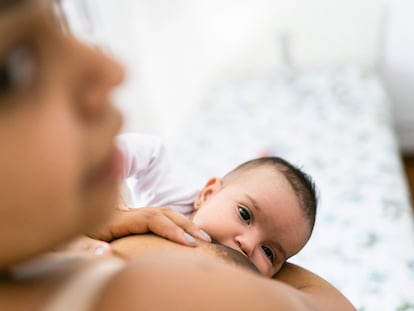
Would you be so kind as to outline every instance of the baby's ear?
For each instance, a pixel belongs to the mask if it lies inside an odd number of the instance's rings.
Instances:
[[[210,196],[216,192],[221,189],[223,182],[222,184],[222,179],[218,177],[214,177],[209,179],[202,190],[198,193],[194,203],[194,209],[197,210],[202,206],[203,202],[205,202]]]

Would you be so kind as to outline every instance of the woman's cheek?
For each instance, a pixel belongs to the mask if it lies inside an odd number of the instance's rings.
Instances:
[[[43,187],[43,189],[39,189],[39,193],[46,192],[51,204],[55,204],[55,208],[60,209],[62,214],[65,213],[64,208],[77,208],[83,175],[84,163],[82,148],[81,131],[79,126],[71,114],[70,109],[67,105],[61,104],[57,101],[53,101],[54,106],[49,106],[45,108],[36,123],[36,128],[32,130],[31,138],[28,143],[31,153],[30,152],[32,174],[33,178],[38,179],[39,187]]]

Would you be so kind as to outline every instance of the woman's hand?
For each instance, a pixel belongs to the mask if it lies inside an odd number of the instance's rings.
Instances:
[[[210,242],[211,238],[202,230],[196,226],[193,222],[183,215],[167,207],[145,207],[141,208],[124,210],[117,209],[109,222],[97,232],[87,234],[92,238],[105,241],[110,241],[114,239],[133,234],[139,234],[151,232],[169,240],[188,246],[196,246],[196,239]]]
[[[112,249],[111,245],[107,242],[91,238],[87,236],[82,236],[77,238],[72,241],[61,246],[55,249],[56,252],[67,252],[80,254],[97,255],[99,256],[104,255],[112,255]]]

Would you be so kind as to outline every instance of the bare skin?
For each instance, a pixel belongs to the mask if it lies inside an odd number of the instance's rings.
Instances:
[[[166,310],[203,310],[236,308],[240,310],[251,310],[257,308],[261,310],[341,310],[355,310],[351,303],[338,291],[327,282],[309,271],[287,262],[273,280],[231,264],[220,258],[212,250],[210,243],[200,242],[197,247],[191,248],[169,241],[154,235],[134,235],[111,242],[115,255],[125,261],[126,265],[108,284],[96,304],[91,310],[133,310],[137,309]],[[80,256],[63,266],[58,273],[46,275],[35,281],[17,282],[13,281],[0,284],[0,309],[7,309],[12,306],[16,310],[37,310],[43,305],[49,295],[57,292],[59,288],[74,272],[90,267],[99,262],[114,259],[110,257],[93,258],[89,256]],[[215,298],[206,302],[206,296]],[[154,297],[163,297],[155,300]]]
[[[135,260],[133,265],[158,265],[157,276],[158,281],[152,290],[161,293],[164,289],[168,298],[163,298],[159,305],[143,305],[143,307],[161,308],[168,305],[168,299],[175,299],[167,294],[169,286],[173,286],[165,279],[182,280],[180,273],[185,272],[185,287],[193,294],[195,288],[202,287],[200,280],[207,282],[207,286],[218,289],[219,293],[210,293],[209,296],[220,295],[224,296],[222,302],[234,306],[231,296],[226,297],[221,290],[227,286],[234,287],[234,283],[243,285],[238,286],[239,294],[239,301],[244,300],[240,310],[262,309],[257,307],[262,303],[263,310],[275,308],[287,308],[286,310],[300,310],[355,310],[351,303],[336,289],[326,281],[309,271],[294,264],[285,263],[277,275],[272,279],[268,279],[246,270],[246,269],[230,265],[221,259],[217,260],[217,256],[211,250],[211,245],[201,241],[196,248],[189,248],[153,235],[134,235],[111,242],[114,253],[122,257]],[[180,294],[186,302],[186,306],[191,309],[190,305],[187,305],[188,296],[180,284]],[[174,261],[174,269],[168,269],[166,264]],[[213,302],[204,306],[207,310],[213,307]],[[119,278],[130,278],[126,272]],[[241,299],[245,290],[247,299]],[[290,295],[292,299],[286,299],[285,295]],[[205,292],[201,290],[201,296],[205,296]],[[221,285],[216,287],[213,282]],[[284,296],[278,300],[279,296]]]

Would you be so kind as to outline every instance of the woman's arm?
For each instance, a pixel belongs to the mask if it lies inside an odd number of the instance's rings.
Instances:
[[[316,303],[322,307],[333,310],[355,310],[355,307],[350,303],[348,299],[329,283],[317,275],[297,265],[289,263],[285,263],[274,279],[280,281],[293,287],[310,297]]]

